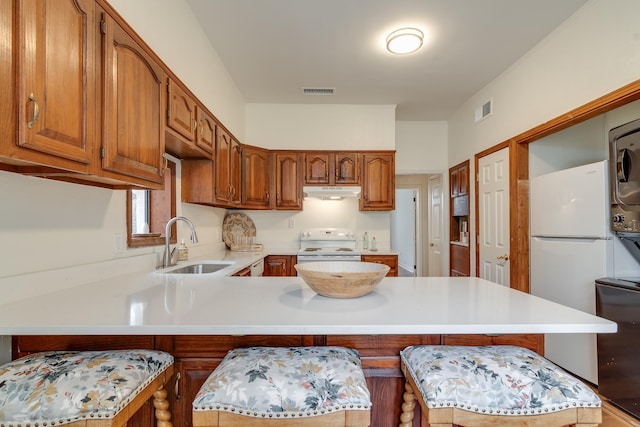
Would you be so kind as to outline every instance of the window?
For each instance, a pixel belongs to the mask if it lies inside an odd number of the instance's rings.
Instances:
[[[166,224],[172,217],[176,216],[176,166],[174,162],[168,160],[164,178],[165,185],[163,190],[153,190],[135,189],[127,190],[127,242],[129,248],[159,245],[163,245],[165,241],[164,233]],[[173,224],[170,231],[170,243],[177,243],[177,226]]]

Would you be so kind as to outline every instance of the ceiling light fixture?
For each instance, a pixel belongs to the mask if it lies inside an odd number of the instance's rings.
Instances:
[[[418,50],[423,45],[424,34],[419,30],[415,28],[402,28],[390,33],[386,40],[387,49],[394,54],[405,54],[412,53]]]

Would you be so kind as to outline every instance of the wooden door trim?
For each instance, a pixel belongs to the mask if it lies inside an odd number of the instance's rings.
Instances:
[[[474,155],[475,191],[475,220],[476,260],[476,274],[478,278],[479,262],[479,247],[478,243],[479,221],[478,169],[479,159],[507,147],[509,148],[510,174],[509,178],[510,194],[510,204],[509,208],[510,216],[510,287],[529,293],[529,290],[529,174],[528,168],[529,160],[528,144],[542,138],[575,125],[622,106],[640,99],[640,80],[635,81],[544,123],[528,130]]]

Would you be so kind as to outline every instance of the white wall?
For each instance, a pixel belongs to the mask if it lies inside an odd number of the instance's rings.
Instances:
[[[591,0],[530,51],[497,78],[467,100],[452,116],[449,121],[448,162],[450,166],[471,158],[471,177],[476,176],[472,166],[474,154],[528,130],[638,79],[640,74],[640,36],[636,19],[640,12],[640,3],[636,0]],[[474,123],[474,110],[489,99],[493,99],[493,114],[479,123]],[[471,179],[471,234],[475,236],[475,180]],[[475,245],[472,245],[471,259],[475,259]],[[475,275],[475,266],[473,262],[471,275]]]
[[[245,143],[272,149],[315,149],[338,150],[395,150],[395,105],[337,105],[279,104],[246,104],[246,136]]]
[[[535,47],[496,79],[470,98],[449,120],[449,165],[453,165],[472,157],[476,153],[545,122],[638,79],[640,72],[640,36],[638,29],[637,17],[640,13],[640,3],[636,0],[591,0]],[[493,115],[478,124],[474,124],[474,110],[489,98],[493,98]]]
[[[400,175],[411,174],[442,173],[448,170],[447,153],[448,123],[444,121],[397,121],[396,126],[396,173]]]
[[[338,150],[395,150],[395,105],[332,105],[282,104],[246,104],[246,143],[272,149],[282,149],[303,150],[307,149]],[[357,200],[345,200],[334,202],[308,199],[303,201],[303,212],[252,211],[247,213],[254,221],[258,230],[258,239],[267,244],[288,247],[296,246],[300,230],[305,228],[334,227],[355,229],[359,236],[367,230],[370,237],[376,237],[380,248],[390,248],[390,212],[359,212]],[[294,220],[294,226],[289,228],[289,219]]]
[[[390,212],[363,212],[358,210],[358,199],[345,199],[337,201],[313,199],[305,199],[303,203],[304,211],[241,211],[252,219],[256,227],[256,242],[265,244],[270,248],[292,249],[298,247],[299,243],[300,231],[309,228],[331,227],[352,229],[356,231],[358,238],[358,248],[362,245],[361,237],[366,231],[370,238],[376,237],[379,249],[390,249]]]
[[[214,48],[210,44],[199,23],[185,0],[109,0],[109,2],[128,23],[178,77],[240,141],[244,141],[244,99]]]

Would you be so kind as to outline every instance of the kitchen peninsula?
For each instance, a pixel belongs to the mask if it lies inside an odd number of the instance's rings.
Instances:
[[[527,339],[546,333],[611,333],[616,331],[616,323],[477,278],[450,277],[430,278],[385,278],[372,294],[354,299],[333,299],[317,296],[299,277],[219,277],[204,275],[171,275],[154,272],[127,275],[24,299],[0,306],[0,334],[14,335],[14,357],[36,351],[49,349],[156,348],[171,352],[176,358],[175,386],[171,392],[175,420],[182,420],[179,425],[190,426],[190,404],[200,385],[230,348],[254,345],[341,345],[356,348],[360,353],[374,403],[372,427],[397,424],[403,389],[398,353],[405,346],[415,344],[439,344],[463,334],[505,342],[533,343]]]

